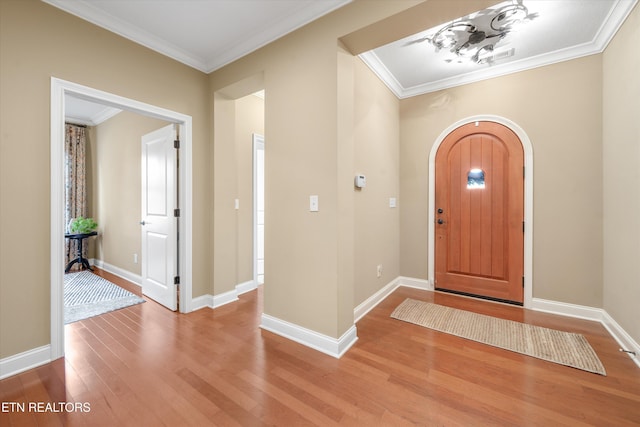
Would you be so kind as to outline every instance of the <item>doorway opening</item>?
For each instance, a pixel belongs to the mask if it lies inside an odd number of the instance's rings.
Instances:
[[[436,203],[436,155],[439,148],[449,134],[454,130],[470,123],[481,122],[485,121],[498,123],[510,129],[518,138],[522,146],[524,157],[524,186],[523,265],[524,276],[523,281],[523,305],[526,309],[531,307],[533,296],[533,265],[532,261],[533,245],[533,152],[531,142],[525,131],[515,123],[508,119],[499,116],[487,115],[478,115],[461,120],[451,125],[440,134],[430,151],[429,162],[429,192],[428,197],[429,201],[428,220],[428,267],[430,288],[434,290],[436,278],[435,257],[436,222],[438,213]],[[476,172],[474,172],[473,185],[477,185],[477,181]],[[478,191],[476,188],[469,191]]]
[[[260,198],[257,186],[263,187],[263,180],[257,179],[256,170],[261,163],[261,175],[264,175],[264,150],[256,150],[257,147],[263,148],[265,129],[265,96],[263,76],[259,74],[242,80],[214,92],[213,175],[213,203],[216,214],[213,218],[214,249],[213,254],[213,270],[214,292],[212,306],[216,307],[237,300],[239,295],[255,290],[262,283],[264,270],[259,271],[263,264],[258,265],[257,255],[264,260],[264,253],[258,254],[257,245],[257,241],[262,234],[256,226],[258,219],[264,220],[264,215],[257,215],[257,204],[264,206],[264,189]]]
[[[65,98],[69,96],[177,124],[181,128],[182,142],[181,165],[178,176],[181,219],[178,232],[180,236],[179,243],[179,262],[181,273],[181,284],[179,290],[180,307],[179,311],[185,313],[191,311],[192,291],[191,287],[192,277],[192,178],[191,174],[192,156],[192,120],[190,116],[138,101],[52,77],[51,82],[51,229],[50,265],[51,277],[51,360],[64,356],[64,311],[63,306],[64,240],[65,227],[64,220],[64,138],[65,116]]]
[[[175,224],[180,218],[166,218],[167,214],[159,215],[161,211],[173,213],[173,208],[179,208],[175,186],[177,165],[164,164],[163,157],[177,155],[174,141],[179,139],[175,131],[178,125],[149,117],[66,96],[65,101],[66,130],[65,155],[67,161],[66,180],[66,224],[79,215],[89,218],[97,228],[91,237],[85,234],[75,235],[68,229],[67,242],[68,259],[74,258],[77,248],[72,243],[86,239],[80,270],[70,268],[79,258],[75,258],[65,267],[64,286],[64,309],[65,323],[69,323],[142,301],[125,292],[85,270],[92,268],[87,260],[93,259],[92,264],[104,271],[121,277],[136,285],[134,289],[175,311],[176,290],[174,284],[174,274],[178,276],[176,256],[177,234],[173,229],[169,235],[154,233],[157,238],[151,245],[142,245],[146,231],[156,230],[164,224]],[[156,155],[151,163],[145,153],[149,144],[141,144],[149,134],[157,133],[158,129],[169,129],[164,140],[153,139]],[[148,190],[146,175],[141,172],[150,168],[154,192]],[[152,220],[142,213],[149,204],[154,215]],[[170,185],[171,197],[161,190]],[[160,295],[156,289],[160,283],[165,284]],[[166,149],[158,151],[158,144],[167,145]],[[157,252],[155,257],[146,256],[151,250]]]

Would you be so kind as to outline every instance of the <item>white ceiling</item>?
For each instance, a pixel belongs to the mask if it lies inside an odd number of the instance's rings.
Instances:
[[[211,72],[350,2],[350,0],[83,0],[41,0],[43,1],[206,73]],[[638,0],[524,0],[524,5],[539,16],[499,43],[506,49],[514,49],[515,55],[488,65],[447,63],[428,42],[415,42],[436,31],[432,29],[359,55],[399,98],[403,98],[600,52],[603,50]],[[66,107],[70,117],[75,115],[77,123],[94,124],[96,118],[105,117],[115,112],[94,112],[89,116],[81,114],[88,105],[71,100]]]
[[[96,126],[121,112],[122,110],[67,95],[65,95],[65,120],[70,123],[89,126]]]
[[[352,1],[349,0],[134,0],[43,0],[43,1],[201,71],[209,73],[252,52],[265,45]]]

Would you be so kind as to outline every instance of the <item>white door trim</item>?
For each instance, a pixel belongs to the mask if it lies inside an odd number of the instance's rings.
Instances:
[[[523,146],[525,167],[524,194],[524,219],[525,223],[524,238],[524,308],[531,308],[533,297],[533,148],[529,137],[521,127],[512,121],[503,117],[491,115],[477,115],[460,120],[451,125],[440,134],[432,147],[429,155],[428,194],[428,270],[430,289],[434,289],[435,242],[434,238],[435,230],[435,213],[434,209],[435,203],[435,159],[438,148],[448,134],[460,126],[477,121],[492,121],[503,125],[511,129],[519,138]]]
[[[258,204],[258,194],[257,190],[258,186],[258,180],[257,173],[258,169],[257,156],[258,147],[261,143],[264,151],[264,136],[259,134],[252,134],[253,158],[253,279],[255,286],[259,286],[258,277],[258,232],[257,228],[258,218],[257,208]]]
[[[179,260],[181,268],[180,305],[179,311],[185,313],[192,311],[192,203],[192,117],[183,114],[67,81],[51,77],[51,145],[50,162],[51,174],[50,191],[51,195],[50,206],[51,225],[50,246],[51,322],[51,361],[64,356],[63,282],[64,264],[64,257],[62,249],[64,244],[64,145],[65,94],[174,123],[180,124],[181,146],[181,165],[179,173],[179,192],[181,212],[181,219],[179,228],[180,242],[180,251]]]

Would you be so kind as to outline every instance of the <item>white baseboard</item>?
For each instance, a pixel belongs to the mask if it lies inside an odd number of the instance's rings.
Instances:
[[[140,287],[142,283],[142,279],[140,275],[133,273],[105,262],[101,260],[96,259],[92,259],[92,264],[108,272],[124,279]]]
[[[434,287],[430,280],[412,278],[408,277],[400,276],[397,279],[399,285],[402,286],[409,287],[426,290],[433,291]]]
[[[192,299],[192,311],[207,307],[213,309],[238,300],[238,296],[251,291],[257,289],[257,283],[252,280],[237,284],[234,290],[216,295],[212,295],[208,294],[198,297]]]
[[[256,281],[250,280],[236,285],[235,290],[218,295],[213,295],[207,294],[196,298],[192,298],[191,305],[191,312],[205,307],[214,308],[224,305],[237,300],[239,295],[249,292],[257,288]],[[131,282],[136,285],[141,286],[142,282],[141,276],[97,259],[91,259],[91,264],[108,272]]]
[[[262,314],[261,328],[331,356],[339,359],[357,340],[357,329],[354,325],[338,339],[333,338],[266,314]]]
[[[216,308],[238,300],[238,295],[236,289],[220,294],[212,296],[212,304],[211,308],[215,309]]]
[[[191,306],[192,312],[203,308],[213,308],[213,296],[209,294],[204,295],[199,297],[193,298],[192,297],[192,301]]]
[[[626,353],[636,364],[640,369],[640,344],[635,341],[606,311],[603,311],[603,318],[602,323],[607,330],[620,345],[622,349],[629,351],[635,352],[635,354]]]
[[[358,322],[363,317],[400,286],[409,287],[426,290],[434,290],[429,280],[411,278],[407,277],[399,276],[386,285],[366,300],[357,306],[354,310],[354,323]]]
[[[51,361],[51,345],[46,345],[41,347],[40,347],[17,354],[0,360],[0,380],[20,373],[27,370],[38,367]]]
[[[626,353],[640,368],[640,346],[611,316],[603,309],[560,302],[541,299],[537,298],[533,298],[532,303],[532,309],[538,311],[559,315],[600,322],[620,345],[622,349],[635,352],[635,355]]]
[[[354,310],[354,323],[358,322],[361,318],[365,316],[369,311],[375,307],[382,301],[390,294],[397,289],[398,285],[398,277],[389,283],[373,295],[363,302],[357,306]]]
[[[192,312],[203,308],[209,308],[214,309],[227,304],[238,300],[237,294],[235,290],[233,290],[221,294],[215,295],[206,294],[202,296],[198,297],[192,299],[192,305],[191,303]]]
[[[533,298],[531,308],[532,310],[544,312],[588,320],[602,322],[604,310],[591,307],[567,303],[548,300],[537,298]]]
[[[257,289],[258,284],[254,280],[250,280],[236,285],[235,290],[236,288],[236,293],[238,296],[251,291]]]

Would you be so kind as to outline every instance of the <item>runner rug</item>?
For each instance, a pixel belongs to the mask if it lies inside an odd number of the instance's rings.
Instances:
[[[64,279],[64,323],[67,324],[144,302],[144,300],[136,295],[116,285],[97,275],[85,270],[80,272],[65,274]]]
[[[493,317],[408,298],[390,314],[393,318],[464,338],[567,366],[606,376],[605,369],[596,354],[583,335],[565,332]]]

